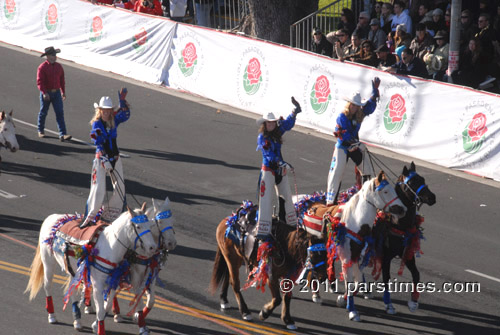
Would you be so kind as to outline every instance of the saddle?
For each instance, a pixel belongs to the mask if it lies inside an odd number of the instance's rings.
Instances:
[[[82,219],[76,219],[66,223],[56,232],[56,236],[62,239],[69,244],[78,245],[82,246],[82,245],[95,243],[98,237],[105,227],[109,225],[107,222],[100,220],[94,225],[88,226],[82,229],[78,227],[82,223]]]
[[[342,212],[343,205],[326,206],[326,205],[319,203],[309,208],[305,214],[303,221],[305,229],[308,233],[315,236],[319,238],[323,238],[323,234],[325,230],[325,226],[328,222],[332,222],[333,218],[341,216]]]
[[[248,261],[254,248],[253,247],[255,241],[258,206],[252,204],[249,206],[242,205],[233,216],[228,219],[227,227],[225,237],[230,238],[239,248],[241,254],[245,255],[245,260]]]

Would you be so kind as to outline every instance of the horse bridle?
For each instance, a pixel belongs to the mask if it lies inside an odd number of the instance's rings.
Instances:
[[[380,191],[384,188],[389,185],[389,182],[386,180],[382,180],[379,185],[375,188],[376,191]],[[398,200],[398,196],[397,196],[385,204],[382,210],[385,212],[387,207],[397,200]],[[375,208],[377,208],[377,206],[371,202],[365,197],[365,201],[367,202]]]
[[[414,177],[419,175],[416,172],[412,171],[411,171],[408,176],[405,177],[403,183],[404,184],[407,186],[410,191],[411,192],[415,195],[414,204],[418,206],[419,207],[422,202],[421,197],[420,199],[419,193],[427,186],[426,184],[422,184],[415,192],[409,184],[409,181]],[[398,183],[401,184],[401,182]]]
[[[325,243],[318,243],[313,245],[312,245],[307,248],[307,252],[306,267],[308,270],[312,270],[325,264],[325,260],[318,263],[314,264],[312,263],[311,258],[311,253],[325,251],[326,253],[326,248]]]
[[[167,219],[171,217],[172,215],[171,210],[167,210],[161,212],[156,215],[154,220],[157,227],[160,233],[160,234],[158,242],[158,247],[159,249],[162,245],[164,240],[163,233],[167,231],[168,230],[172,229],[175,235],[175,231],[174,231],[172,226],[168,226],[164,227],[166,228],[160,229],[159,221],[163,219]]]

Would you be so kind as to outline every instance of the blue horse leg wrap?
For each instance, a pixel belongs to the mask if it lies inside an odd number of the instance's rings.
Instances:
[[[346,307],[349,312],[357,311],[356,310],[354,304],[354,297],[352,296],[348,296],[347,299],[347,307]]]
[[[390,304],[391,302],[390,292],[386,289],[386,291],[384,291],[383,298],[384,303],[386,304]]]
[[[76,300],[72,305],[72,312],[74,319],[74,320],[81,319],[81,313],[80,309],[78,305],[79,304]]]

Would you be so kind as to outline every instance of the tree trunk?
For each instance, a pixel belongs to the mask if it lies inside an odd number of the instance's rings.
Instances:
[[[290,26],[294,23],[318,9],[318,0],[247,0],[249,8],[249,16],[243,21],[242,30],[247,34],[266,40],[287,45],[290,43]]]

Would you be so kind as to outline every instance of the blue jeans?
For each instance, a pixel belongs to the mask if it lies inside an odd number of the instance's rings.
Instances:
[[[61,93],[59,89],[58,91],[54,92],[47,92],[50,98],[51,99],[47,101],[43,99],[43,95],[40,91],[40,111],[38,117],[38,132],[44,132],[45,124],[45,120],[47,116],[50,105],[52,103],[56,116],[57,123],[60,137],[66,134],[66,128],[64,118],[63,103]]]

